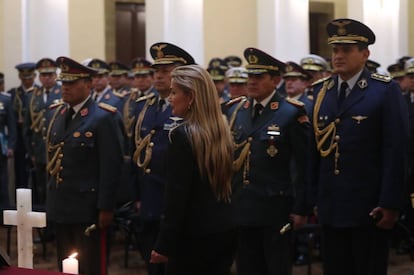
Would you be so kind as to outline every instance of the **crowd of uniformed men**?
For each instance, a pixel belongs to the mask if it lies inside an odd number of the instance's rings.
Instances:
[[[316,139],[323,163],[329,160],[320,173],[332,173],[328,177],[351,177],[360,170],[340,170],[343,162],[352,162],[352,154],[365,153],[365,148],[377,142],[369,139],[360,141],[358,149],[345,146],[364,131],[378,131],[369,122],[373,114],[379,120],[388,114],[392,115],[393,99],[381,107],[386,111],[364,115],[364,108],[375,108],[367,104],[354,113],[350,122],[339,123],[340,114],[331,116],[324,102],[330,100],[329,90],[338,87],[336,72],[327,59],[312,53],[296,61],[282,62],[258,49],[248,47],[244,53],[247,65],[237,56],[211,59],[207,69],[216,86],[223,112],[227,116],[235,141],[235,188],[233,201],[236,205],[237,224],[242,226],[239,232],[238,269],[241,274],[289,274],[289,265],[271,263],[274,258],[275,262],[290,263],[292,257],[290,240],[278,232],[289,221],[288,217],[297,222],[299,215],[315,218],[315,214],[298,198],[307,196],[302,184],[307,181],[308,170],[309,139]],[[181,121],[172,116],[168,99],[171,83],[170,74],[174,67],[196,63],[190,54],[175,45],[161,42],[150,46],[153,63],[143,58],[136,58],[129,64],[109,62],[94,58],[79,63],[66,59],[43,58],[34,63],[23,63],[16,66],[21,85],[4,92],[4,75],[0,73],[0,141],[1,145],[0,168],[0,209],[10,208],[8,193],[7,158],[14,158],[15,187],[31,187],[35,206],[45,207],[51,182],[63,185],[71,172],[61,165],[65,156],[57,154],[52,145],[55,132],[52,123],[58,122],[55,112],[65,113],[66,103],[62,101],[62,87],[85,77],[91,77],[91,87],[88,101],[95,101],[103,110],[119,114],[122,119],[122,135],[124,164],[119,179],[119,191],[112,195],[117,204],[133,200],[140,211],[139,247],[146,262],[149,274],[163,274],[163,265],[150,263],[150,255],[156,241],[164,209],[165,170],[168,165],[165,160],[168,143],[168,131]],[[368,59],[362,76],[352,82],[361,93],[376,93],[375,89],[396,81],[408,107],[411,126],[414,120],[414,58],[405,55],[388,67],[389,77],[377,73],[378,63]],[[343,50],[337,45],[348,45],[354,43],[371,44],[375,41],[370,32],[351,20],[332,23],[328,33],[335,52]],[[92,142],[88,142],[98,134],[89,129],[74,128],[71,134],[70,149],[66,148],[65,154],[76,154],[81,146],[91,149],[107,137],[98,137]],[[322,195],[328,197],[335,191],[347,196],[364,196],[361,186],[354,187],[354,193],[347,193],[346,189],[339,184],[333,187],[323,185]],[[407,191],[412,192],[414,146],[409,146]],[[66,203],[85,203],[83,197],[90,186],[86,184]],[[321,215],[331,224],[336,225],[335,214],[323,208]],[[339,195],[335,198],[340,207],[352,209],[351,201]],[[305,261],[299,237],[295,256],[299,264]],[[94,110],[90,107],[74,110],[83,118]],[[394,128],[383,123],[381,131],[392,136]],[[372,169],[369,163],[361,163],[357,157],[355,165]],[[55,220],[48,224],[51,239],[54,232],[53,222],[60,222]],[[270,273],[253,273],[261,265]],[[410,216],[407,194],[404,215]],[[283,249],[272,249],[271,238]],[[270,89],[270,93],[263,97],[261,91]],[[411,127],[410,137],[412,145],[414,127]],[[87,177],[88,171],[78,172],[81,176]],[[398,116],[393,116],[391,123],[397,123]],[[353,226],[351,217],[345,226]],[[93,224],[95,220],[78,221]],[[384,155],[375,156],[384,162]],[[309,134],[312,125],[316,133]],[[370,180],[364,179],[360,182],[369,184]],[[348,150],[353,151],[347,160]],[[111,169],[110,164],[101,169]],[[79,209],[66,204],[69,209]],[[270,81],[262,80],[269,75]],[[104,144],[108,148],[114,144]],[[380,143],[388,142],[384,138]],[[37,76],[40,84],[35,82]]]

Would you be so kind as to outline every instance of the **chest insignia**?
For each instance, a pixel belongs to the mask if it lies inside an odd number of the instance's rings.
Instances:
[[[359,88],[363,89],[367,87],[368,86],[367,81],[366,79],[361,79],[361,80],[357,82],[357,84],[359,87]]]
[[[250,104],[250,101],[246,101],[243,107],[246,109],[249,108]]]
[[[83,117],[87,115],[88,113],[88,109],[87,108],[83,108],[80,112],[81,116]]]
[[[55,94],[59,94],[60,90],[59,89],[55,89],[54,92]]]
[[[73,137],[76,138],[80,137],[81,133],[80,135],[80,132],[77,131],[73,133]]]
[[[329,90],[333,88],[335,84],[334,80],[331,80],[328,85],[327,88]]]
[[[271,110],[277,110],[279,107],[279,102],[271,102],[270,107]]]
[[[364,120],[368,118],[367,116],[363,116],[360,115],[356,116],[352,116],[352,120],[353,119],[357,121],[357,124],[360,124],[362,120]]]
[[[93,137],[93,133],[89,131],[88,131],[86,132],[85,133],[85,137],[89,138]]]
[[[104,98],[107,99],[111,98],[110,97],[110,94],[106,94]]]

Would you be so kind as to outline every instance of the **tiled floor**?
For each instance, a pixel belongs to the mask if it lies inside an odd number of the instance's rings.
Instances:
[[[130,251],[129,256],[128,267],[124,267],[124,241],[122,236],[117,235],[112,250],[110,260],[109,275],[146,275],[144,263],[137,251]],[[42,270],[57,270],[56,265],[55,248],[53,244],[49,243],[47,247],[45,260],[42,255],[43,250],[41,244],[35,244],[34,249],[34,268]],[[392,250],[390,258],[389,272],[388,275],[414,275],[414,261],[411,261],[407,255],[396,255]],[[319,261],[312,265],[311,273],[308,272],[308,266],[295,267],[293,270],[293,275],[322,275],[321,265]],[[13,265],[17,265],[16,242],[16,235],[14,227],[12,230],[11,243],[11,250],[10,257]],[[0,247],[6,250],[6,241],[7,231],[4,227],[0,227]]]

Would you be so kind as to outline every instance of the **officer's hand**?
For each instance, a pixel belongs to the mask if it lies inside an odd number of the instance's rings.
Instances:
[[[112,224],[113,220],[113,216],[114,216],[112,211],[107,211],[101,210],[99,213],[99,227],[102,229],[104,229],[108,227]]]
[[[395,224],[398,220],[399,216],[399,211],[397,210],[378,207],[376,207],[371,211],[369,215],[375,220],[376,216],[381,218],[376,222],[376,224],[379,228],[386,229],[392,229]]]
[[[164,255],[158,253],[154,250],[151,251],[151,256],[150,263],[155,263],[153,264],[162,263],[168,262],[168,257]]]
[[[304,226],[307,222],[307,216],[303,216],[295,214],[291,214],[290,216],[290,220],[291,220],[293,225],[293,229],[296,230]]]

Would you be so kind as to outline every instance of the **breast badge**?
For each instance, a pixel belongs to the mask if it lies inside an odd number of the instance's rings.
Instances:
[[[81,116],[83,117],[87,115],[88,113],[88,109],[87,108],[83,108],[80,112]]]
[[[93,133],[89,131],[88,131],[86,132],[85,133],[85,137],[89,138],[93,137]]]
[[[73,133],[73,137],[77,138],[80,137],[81,133],[80,135],[80,132],[77,131]]]

